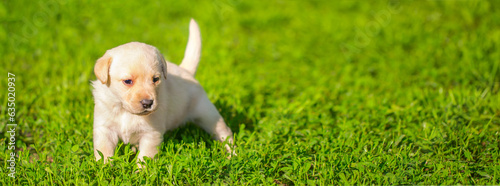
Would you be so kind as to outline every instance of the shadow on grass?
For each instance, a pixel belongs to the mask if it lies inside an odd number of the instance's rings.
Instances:
[[[211,135],[206,132],[195,124],[190,122],[185,125],[171,131],[167,131],[164,135],[164,146],[170,143],[197,143],[201,141],[205,142],[207,148],[211,147],[213,143],[213,139]],[[225,121],[227,126],[232,130],[234,136],[240,132],[240,125],[245,124],[245,130],[253,131],[256,123],[255,119],[248,118],[250,117],[244,112],[248,109],[238,110],[232,105],[222,102],[218,100],[214,104]]]

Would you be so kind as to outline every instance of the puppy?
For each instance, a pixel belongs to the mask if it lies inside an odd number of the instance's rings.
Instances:
[[[95,103],[93,132],[94,152],[96,160],[102,159],[98,152],[102,153],[105,163],[112,156],[119,140],[138,146],[139,152],[138,158],[141,162],[144,156],[153,158],[158,152],[158,147],[163,140],[163,136],[166,131],[173,129],[188,121],[192,121],[209,133],[218,141],[227,141],[231,145],[233,140],[231,130],[226,124],[214,105],[210,102],[204,90],[194,77],[197,69],[201,50],[201,37],[197,23],[191,18],[188,43],[182,63],[178,66],[165,60],[161,53],[153,46],[137,42],[128,43],[109,50],[96,62],[94,69],[97,80],[92,82],[94,99]],[[226,144],[226,149],[231,153],[231,148]]]

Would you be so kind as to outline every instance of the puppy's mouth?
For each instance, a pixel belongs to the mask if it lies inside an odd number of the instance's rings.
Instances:
[[[132,114],[141,116],[145,116],[149,115],[157,110],[157,108],[150,108],[146,109],[136,110],[129,109],[125,109],[129,111],[128,112]]]
[[[123,107],[125,110],[132,114],[141,116],[145,116],[149,115],[157,110],[159,108],[155,105],[151,106],[151,108],[140,108],[142,109],[135,108],[129,105],[125,105],[124,103]]]
[[[136,115],[146,116],[154,112],[156,110],[151,110],[147,109],[149,110],[145,110],[141,112],[135,114],[138,114]]]

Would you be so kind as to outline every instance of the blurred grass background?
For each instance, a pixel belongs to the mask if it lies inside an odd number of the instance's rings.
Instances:
[[[482,0],[409,1],[273,1],[216,0],[212,1],[115,1],[111,2],[62,0],[36,1],[4,1],[0,2],[0,80],[1,99],[0,131],[4,137],[7,121],[7,71],[16,74],[16,106],[18,129],[17,145],[19,157],[16,180],[3,175],[1,183],[36,184],[52,183],[63,184],[198,184],[202,183],[255,184],[499,184],[500,74],[500,18],[498,2]],[[211,140],[209,135],[191,125],[167,133],[160,154],[149,163],[148,170],[137,173],[134,161],[129,159],[128,145],[118,153],[113,167],[94,162],[92,152],[92,131],[93,101],[89,81],[94,79],[93,64],[106,50],[131,41],[139,41],[156,46],[168,60],[178,63],[182,60],[187,39],[189,18],[194,18],[200,25],[203,40],[202,59],[196,76],[235,133],[238,156],[227,160],[221,146]],[[2,137],[0,147],[0,160],[8,159],[7,138]],[[1,170],[7,174],[6,163]]]

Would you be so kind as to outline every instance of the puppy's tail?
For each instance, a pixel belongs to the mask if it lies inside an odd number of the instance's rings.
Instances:
[[[190,23],[189,32],[189,37],[184,57],[181,64],[180,65],[181,68],[183,68],[189,72],[194,76],[195,76],[201,53],[201,38],[200,31],[198,25],[194,19],[191,19]]]

